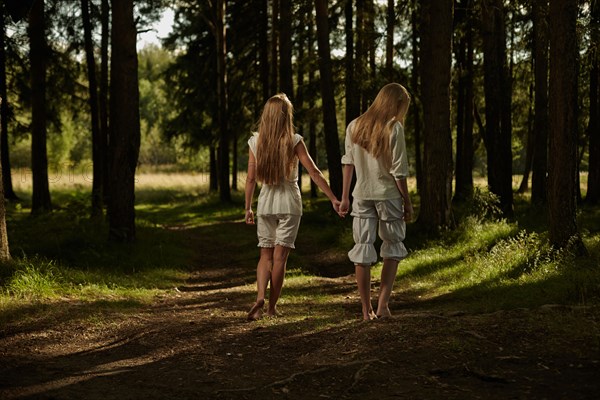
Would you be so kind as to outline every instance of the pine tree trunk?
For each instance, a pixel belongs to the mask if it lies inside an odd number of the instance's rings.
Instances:
[[[393,60],[394,52],[394,31],[396,15],[395,14],[395,0],[388,0],[387,3],[386,28],[386,75],[389,82],[393,82],[395,80],[394,77]]]
[[[353,12],[353,0],[346,0],[345,13],[345,43],[346,47],[345,64],[345,99],[346,103],[345,114],[345,118],[346,126],[353,120],[359,116],[360,112],[360,95],[355,81],[356,77],[355,72],[354,45]]]
[[[47,47],[45,33],[45,15],[44,8],[45,4],[44,0],[39,0],[34,3],[29,15],[29,25],[30,47],[32,104],[32,141],[31,148],[33,185],[32,190],[32,215],[50,211],[52,207],[49,189],[48,171],[46,114],[47,110],[46,95],[46,67]]]
[[[488,173],[488,182],[490,191],[499,197],[501,210],[506,217],[511,217],[513,213],[512,168],[511,130],[510,123],[510,88],[506,56],[506,37],[504,19],[504,8],[501,0],[483,0],[482,9],[482,28],[484,59],[484,80],[486,127],[486,138]]]
[[[271,96],[271,90],[269,86],[269,56],[268,31],[269,27],[268,22],[268,0],[260,0],[260,17],[258,33],[259,54],[260,70],[260,79],[262,86],[263,105]]]
[[[135,174],[139,156],[140,140],[139,94],[138,83],[138,64],[136,47],[137,33],[133,15],[134,7],[133,0],[112,0],[112,14],[113,18],[112,29],[110,97],[110,114],[111,118],[110,127],[110,178],[107,213],[109,224],[109,238],[114,241],[121,242],[132,242],[136,238],[135,215]]]
[[[89,88],[89,100],[91,119],[92,142],[93,175],[92,198],[92,209],[91,213],[93,217],[102,215],[103,211],[103,169],[100,136],[101,135],[99,122],[98,93],[94,47],[92,39],[92,25],[89,12],[89,0],[81,0],[82,14],[87,68]]]
[[[3,172],[1,162],[0,165],[0,263],[5,263],[11,259],[11,257],[9,249],[8,236],[6,225],[6,215],[4,190],[3,179]],[[0,16],[3,18],[3,15]],[[2,102],[1,98],[0,102]]]
[[[330,54],[328,18],[327,0],[315,0],[317,29],[318,52],[323,108],[323,116],[325,140],[330,183],[332,190],[336,196],[340,197],[342,185],[341,157],[337,127],[336,105],[334,95],[334,87],[332,71],[332,64]]]
[[[583,247],[578,231],[576,219],[577,205],[576,185],[577,180],[577,103],[578,61],[578,47],[573,45],[577,40],[576,24],[578,7],[577,0],[550,0],[549,16],[550,34],[550,68],[549,103],[549,160],[553,160],[548,166],[548,201],[550,232],[550,244],[560,248],[565,247],[573,241],[578,248]]]
[[[424,151],[423,168],[425,172],[423,189],[421,195],[421,206],[419,216],[419,222],[428,230],[435,230],[439,227],[453,226],[451,205],[452,187],[452,144],[450,124],[450,92],[452,49],[453,2],[441,2],[434,0],[426,0],[421,2],[421,60],[435,60],[435,62],[421,63],[421,78],[423,113],[424,119]]]
[[[209,148],[209,192],[218,192],[218,174],[217,161],[216,150],[213,144]]]
[[[217,68],[218,121],[219,127],[219,145],[218,154],[219,190],[220,200],[224,202],[231,202],[231,193],[229,181],[230,176],[229,155],[229,136],[228,115],[227,70],[226,63],[227,57],[226,34],[226,0],[218,0],[216,3],[216,26]]]
[[[412,102],[411,107],[413,115],[413,130],[415,149],[415,167],[417,192],[420,194],[422,192],[423,182],[422,153],[421,138],[421,123],[420,110],[421,100],[418,95],[420,93],[419,86],[419,44],[417,39],[420,35],[418,28],[418,0],[413,0],[411,18],[412,36],[411,34],[412,54],[411,83],[412,88]]]
[[[4,22],[5,14],[4,5],[0,3],[0,94],[0,153],[1,167],[3,172],[2,179],[4,190],[4,199],[13,200],[19,199],[13,188],[9,151],[8,130],[8,109],[7,86],[6,61],[6,45],[5,41],[6,35],[6,28]]]
[[[589,170],[586,202],[590,204],[596,204],[600,203],[600,103],[599,99],[600,93],[599,83],[600,77],[600,5],[598,1],[592,1],[590,28],[591,35],[590,74],[589,103],[590,111],[588,127],[589,137]]]
[[[271,58],[270,62],[271,68],[271,85],[272,95],[279,91],[280,86],[278,80],[278,58],[279,50],[278,52],[279,43],[278,45],[279,31],[279,0],[272,0],[272,14],[271,18],[272,22],[271,41]]]
[[[318,164],[317,140],[316,123],[316,119],[314,113],[311,112],[309,120],[309,142],[308,151],[315,163]],[[307,14],[309,19],[307,22],[307,36],[308,56],[310,60],[313,60],[315,56],[314,51],[314,20],[312,16],[312,7],[310,7],[311,12]],[[310,68],[308,72],[308,79],[309,87],[314,87],[315,83],[315,70],[311,63],[309,64]],[[311,198],[316,198],[318,195],[317,186],[311,178]],[[315,107],[315,96],[311,94],[308,101],[308,109],[312,111]]]
[[[108,147],[110,131],[109,128],[109,101],[108,97],[109,89],[109,59],[108,55],[110,31],[110,9],[109,0],[102,0],[101,5],[101,65],[100,75],[99,96],[100,137],[99,142],[100,149],[99,151],[102,165],[103,199],[104,204],[107,204],[107,195],[110,190],[109,185],[109,151]]]

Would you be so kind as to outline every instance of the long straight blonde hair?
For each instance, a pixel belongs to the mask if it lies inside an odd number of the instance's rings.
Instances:
[[[383,157],[384,165],[391,165],[391,154],[389,141],[392,129],[395,122],[399,122],[403,124],[410,102],[410,96],[406,88],[399,84],[395,83],[390,83],[381,88],[375,99],[366,112],[356,119],[351,138],[353,143],[357,144],[362,147],[376,159]]]
[[[270,98],[265,105],[258,124],[257,155],[257,180],[265,184],[276,185],[289,176],[294,166],[295,158],[293,139],[295,131],[293,124],[293,106],[288,98],[285,94],[281,93]]]

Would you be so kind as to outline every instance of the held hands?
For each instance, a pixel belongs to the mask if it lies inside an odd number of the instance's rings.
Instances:
[[[331,200],[332,206],[335,212],[339,214],[340,201],[336,198],[333,200]]]
[[[342,199],[339,206],[339,210],[337,211],[340,217],[344,218],[347,214],[349,210],[350,204],[349,199],[345,198],[347,199]]]
[[[254,225],[255,223],[253,211],[250,209],[245,211],[245,223],[249,225]]]

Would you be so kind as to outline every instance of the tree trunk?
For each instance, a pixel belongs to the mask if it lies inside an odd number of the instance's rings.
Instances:
[[[421,75],[422,97],[424,120],[424,154],[423,167],[425,172],[423,190],[421,194],[421,206],[419,216],[419,220],[427,230],[432,230],[453,225],[451,204],[452,188],[452,144],[450,124],[450,93],[452,44],[453,3],[433,0],[421,1],[421,60],[435,60],[435,62],[421,63]]]
[[[260,72],[260,79],[262,86],[263,105],[271,96],[271,90],[269,86],[269,56],[268,31],[269,27],[268,22],[268,0],[260,0],[260,17],[258,33],[259,52]]]
[[[363,113],[367,109],[367,105],[365,89],[367,77],[366,68],[367,61],[366,56],[365,42],[367,37],[365,26],[365,0],[355,0],[356,6],[356,21],[355,34],[356,34],[354,71],[355,81],[357,84],[357,94],[359,106],[359,114]]]
[[[29,15],[29,24],[30,46],[32,105],[32,120],[31,124],[32,130],[32,175],[33,179],[32,198],[32,215],[50,211],[52,207],[49,189],[47,150],[47,134],[46,121],[47,117],[46,88],[46,70],[47,46],[45,34],[45,16],[44,7],[46,3],[42,0],[38,0],[34,4]]]
[[[292,60],[292,39],[291,35],[292,21],[292,6],[290,0],[280,0],[280,20],[279,39],[280,43],[279,52],[280,62],[279,66],[280,76],[280,87],[282,92],[286,94],[292,103],[294,104]]]
[[[590,204],[598,204],[600,201],[600,104],[599,100],[600,92],[599,84],[600,76],[600,68],[599,64],[600,56],[600,5],[598,1],[592,1],[591,20],[591,29],[590,80],[589,102],[590,110],[588,130],[589,134],[589,170],[586,202]]]
[[[8,144],[8,108],[7,85],[6,62],[6,45],[5,41],[6,35],[6,30],[4,22],[5,14],[4,4],[0,4],[0,130],[0,152],[1,168],[3,172],[2,179],[4,191],[2,198],[9,200],[17,200],[18,198],[13,188]]]
[[[534,66],[535,93],[534,102],[534,132],[535,142],[533,155],[531,201],[535,204],[539,204],[546,203],[547,198],[548,142],[549,121],[548,106],[548,0],[535,0],[533,4]]]
[[[1,162],[0,165],[0,263],[4,263],[10,260],[11,258],[8,241],[8,235],[6,225],[6,216],[4,188],[3,181],[3,172]],[[4,13],[2,9],[0,17],[4,18]],[[0,98],[0,102],[4,102],[2,98]],[[0,123],[4,122],[2,120]]]
[[[140,141],[139,95],[138,82],[138,64],[136,47],[137,33],[133,15],[134,7],[133,0],[112,0],[112,29],[110,99],[110,140],[110,178],[107,213],[109,222],[109,238],[114,241],[123,242],[131,242],[135,240],[136,234],[134,205],[135,201],[135,173],[139,155]]]
[[[315,0],[318,50],[318,54],[323,108],[323,116],[325,140],[330,183],[332,190],[336,196],[340,197],[342,185],[341,157],[337,127],[336,107],[334,95],[334,85],[332,71],[332,64],[330,54],[328,18],[327,0]]]
[[[576,223],[577,199],[576,186],[577,176],[577,103],[578,61],[578,47],[573,45],[577,42],[576,24],[578,7],[577,0],[551,0],[549,9],[550,41],[550,68],[549,103],[549,119],[550,124],[549,137],[549,159],[553,161],[548,166],[548,201],[550,232],[550,243],[558,248],[566,247],[572,240],[579,249],[583,247]]]
[[[209,165],[209,191],[214,192],[218,191],[218,176],[217,159],[215,146],[211,145],[209,148],[209,158],[210,156]]]
[[[411,19],[412,35],[411,39],[412,47],[412,60],[411,81],[413,101],[411,105],[413,116],[413,129],[415,149],[415,162],[416,182],[417,192],[421,194],[423,183],[421,139],[421,125],[420,110],[421,100],[418,95],[420,93],[419,86],[419,44],[417,39],[420,35],[418,27],[418,0],[413,0]]]
[[[272,95],[279,91],[278,75],[278,45],[279,17],[279,0],[272,0],[272,21],[271,44],[271,85]]]
[[[459,146],[457,133],[456,180],[455,198],[460,199],[467,199],[471,197],[473,192],[473,169],[474,149],[473,138],[474,116],[474,105],[473,82],[474,75],[473,68],[473,27],[472,2],[469,0],[463,3],[466,10],[464,45],[465,49],[461,76],[463,93],[462,120],[463,126],[461,130],[462,136],[462,140]]]
[[[107,205],[107,197],[110,190],[109,185],[109,160],[108,156],[109,152],[108,146],[110,133],[109,126],[109,60],[108,56],[110,32],[110,9],[109,0],[102,0],[101,5],[101,69],[100,74],[99,97],[100,136],[99,140],[100,154],[100,161],[103,166],[102,170],[103,202]]]
[[[353,120],[359,116],[360,112],[360,95],[356,83],[354,51],[354,40],[353,17],[353,0],[346,0],[345,13],[345,42],[346,46],[345,63],[345,93],[346,101],[345,116],[346,126]]]
[[[506,53],[506,38],[502,0],[483,0],[482,7],[482,27],[484,62],[484,80],[486,127],[486,143],[488,171],[488,182],[490,191],[499,197],[501,210],[506,217],[511,217],[513,213],[512,168],[512,158],[510,124],[510,104],[510,94]]]
[[[226,202],[231,202],[231,193],[229,181],[230,170],[229,163],[229,137],[228,114],[227,74],[226,63],[227,57],[226,34],[227,25],[225,20],[226,14],[226,0],[218,0],[216,3],[216,32],[215,32],[217,52],[217,70],[218,120],[220,136],[219,137],[218,162],[219,166],[218,170],[219,174],[219,188],[220,200]]]
[[[100,216],[103,212],[103,183],[102,179],[103,175],[102,153],[101,151],[98,100],[98,93],[94,52],[94,47],[92,39],[92,25],[89,12],[89,0],[81,0],[82,14],[87,68],[89,87],[89,100],[91,119],[92,142],[93,175],[92,198],[92,212],[91,210],[92,217]]]
[[[386,28],[386,75],[389,82],[393,82],[395,80],[394,77],[393,60],[394,52],[394,31],[396,15],[395,14],[395,0],[388,0],[387,3]]]
[[[314,113],[311,112],[309,119],[309,142],[308,151],[315,163],[318,164],[317,142],[316,119]],[[307,36],[308,56],[311,61],[315,58],[314,49],[314,23],[312,10],[312,6],[308,15],[309,20],[307,22]],[[309,87],[315,87],[315,70],[312,64],[309,64],[308,79]],[[311,178],[310,182],[311,188],[311,198],[316,198],[318,195],[317,186]],[[315,94],[310,94],[308,102],[308,110],[314,110],[315,106]]]
[[[529,103],[528,112],[526,140],[526,150],[524,168],[523,176],[519,187],[517,191],[519,193],[525,193],[529,188],[529,177],[532,170],[533,157],[535,137],[534,139],[535,133],[532,127],[533,111],[532,105],[533,103],[533,88],[530,84],[529,97]]]

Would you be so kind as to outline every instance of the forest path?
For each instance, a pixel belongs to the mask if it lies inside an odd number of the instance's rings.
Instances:
[[[184,285],[146,305],[114,310],[104,304],[65,302],[48,306],[49,318],[19,321],[0,328],[0,399],[249,399],[262,398],[317,399],[321,398],[400,399],[596,399],[600,389],[599,309],[595,307],[578,308],[559,306],[501,311],[487,314],[470,314],[459,310],[441,311],[435,305],[402,294],[401,288],[393,295],[392,318],[363,323],[358,317],[358,300],[352,275],[310,278],[306,287],[284,288],[281,308],[285,316],[247,323],[245,315],[255,296],[253,279],[256,257],[235,249],[249,243],[237,243],[228,249],[222,246],[222,236],[190,231],[187,238],[197,246],[199,256],[195,270]],[[565,335],[564,324],[578,320],[584,333],[576,338]],[[334,294],[336,302],[321,303],[311,297],[317,294]],[[243,229],[239,223],[226,222],[219,230],[226,236],[228,230]],[[285,302],[286,293],[291,297],[307,299],[301,308]]]

